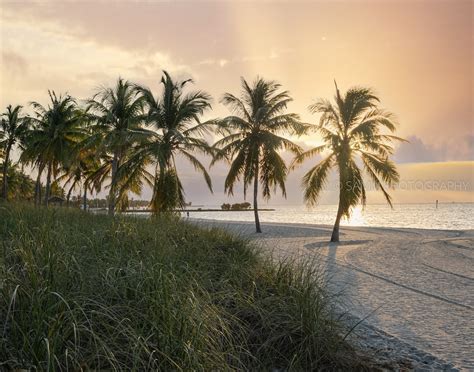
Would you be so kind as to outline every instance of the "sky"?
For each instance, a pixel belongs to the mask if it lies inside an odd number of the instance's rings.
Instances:
[[[10,104],[28,105],[31,100],[47,103],[47,89],[66,92],[80,99],[90,97],[102,86],[112,86],[119,76],[158,90],[161,71],[165,69],[177,78],[194,78],[194,88],[205,90],[213,96],[213,110],[206,118],[225,116],[230,112],[218,101],[224,92],[239,93],[240,76],[252,81],[257,75],[280,82],[294,99],[287,110],[300,114],[303,120],[316,123],[319,118],[309,113],[307,107],[320,97],[333,98],[335,78],[341,91],[355,85],[372,87],[381,99],[382,106],[396,114],[399,122],[398,134],[411,142],[400,145],[394,157],[404,182],[421,181],[424,189],[407,190],[400,185],[394,192],[395,202],[474,201],[473,46],[473,2],[460,0],[444,1],[293,1],[221,2],[89,1],[71,2],[49,1],[1,1],[0,6],[0,108]],[[177,163],[188,198],[196,204],[218,204],[228,200],[222,191],[227,165],[222,163],[210,170],[215,186],[213,195],[207,191],[203,180],[187,164]],[[302,204],[300,180],[311,161],[288,177],[288,198],[274,197],[273,203]],[[317,134],[294,139],[305,148],[321,143]],[[336,193],[327,191],[321,202],[335,202]],[[446,187],[439,190],[427,189],[427,185],[446,182]],[[371,191],[368,202],[381,202],[380,196]],[[464,189],[452,189],[452,182],[464,182]],[[243,196],[238,191],[232,200],[243,201]],[[143,198],[149,197],[149,190],[145,190]]]

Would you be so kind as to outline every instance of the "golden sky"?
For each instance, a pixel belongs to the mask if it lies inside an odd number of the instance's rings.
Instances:
[[[237,1],[218,3],[191,2],[89,1],[74,2],[46,1],[4,1],[0,2],[0,108],[10,104],[26,104],[32,100],[46,103],[48,89],[69,93],[79,98],[85,98],[93,94],[99,86],[113,84],[119,75],[157,89],[162,68],[179,77],[193,77],[197,88],[206,90],[214,96],[212,116],[224,116],[228,111],[217,101],[225,91],[238,93],[240,75],[252,80],[256,75],[277,80],[290,92],[295,100],[290,109],[301,114],[305,121],[317,121],[306,109],[318,97],[333,97],[334,79],[343,90],[353,85],[372,86],[382,99],[382,105],[397,115],[400,123],[399,134],[410,139],[410,144],[403,144],[394,158],[400,163],[419,163],[442,162],[440,167],[420,166],[429,172],[431,178],[440,178],[456,169],[455,178],[473,181],[474,140],[473,121],[473,1],[365,1],[245,2]],[[314,135],[299,139],[306,145],[316,144],[320,139]],[[472,199],[472,194],[453,194],[462,199]],[[463,171],[452,164],[464,160]]]

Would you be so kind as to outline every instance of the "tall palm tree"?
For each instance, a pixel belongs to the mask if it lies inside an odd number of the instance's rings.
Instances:
[[[231,109],[234,114],[223,119],[221,124],[229,129],[229,134],[215,143],[214,147],[221,149],[212,162],[222,159],[232,160],[231,166],[225,181],[225,191],[231,195],[235,184],[242,176],[245,196],[249,185],[253,182],[253,204],[256,228],[257,233],[261,232],[258,210],[258,191],[259,181],[262,186],[262,194],[265,199],[270,199],[272,189],[280,188],[284,196],[286,196],[285,182],[288,171],[286,164],[279,154],[280,150],[287,150],[299,155],[302,149],[290,140],[280,136],[284,134],[303,134],[307,126],[301,123],[297,114],[291,113],[285,113],[288,103],[292,101],[288,91],[280,91],[281,85],[273,81],[267,81],[261,78],[257,78],[251,87],[242,77],[242,93],[240,98],[228,93],[223,96],[222,102]]]
[[[381,190],[388,204],[392,207],[392,200],[384,185],[391,187],[400,179],[394,163],[388,158],[393,152],[393,142],[404,140],[393,135],[384,133],[384,129],[390,133],[396,132],[396,124],[393,114],[378,107],[379,98],[375,96],[371,89],[355,87],[348,90],[343,97],[336,85],[335,105],[322,98],[308,108],[313,113],[320,113],[321,117],[317,129],[322,136],[324,144],[303,153],[295,158],[294,165],[301,163],[307,158],[322,153],[328,153],[319,163],[307,172],[303,179],[303,185],[305,189],[304,198],[308,205],[315,205],[326,182],[331,168],[337,168],[339,175],[339,204],[336,218],[331,238],[331,242],[338,242],[341,217],[350,217],[352,208],[359,203],[366,204],[366,191],[361,170],[357,162],[360,161],[366,173],[374,183],[376,188]]]
[[[204,154],[213,155],[213,149],[201,135],[209,133],[215,121],[200,122],[200,117],[211,107],[210,102],[211,97],[207,93],[200,91],[193,91],[185,94],[183,90],[193,80],[174,81],[165,70],[161,80],[162,88],[160,95],[155,98],[151,90],[143,86],[138,88],[146,103],[147,111],[146,123],[152,128],[146,140],[138,144],[133,150],[132,155],[121,171],[130,175],[139,175],[138,179],[144,178],[153,184],[153,195],[151,203],[152,210],[156,213],[170,211],[176,208],[184,208],[185,200],[183,187],[179,178],[175,160],[179,156],[190,162],[198,172],[202,173],[208,188],[212,191],[211,179],[203,164],[192,152],[196,151]],[[147,166],[154,166],[155,170],[154,176],[149,174],[146,170]]]
[[[118,169],[126,158],[129,148],[146,134],[142,127],[144,117],[143,114],[144,100],[143,96],[139,95],[135,86],[128,81],[119,78],[114,88],[103,87],[92,99],[88,100],[88,109],[89,117],[96,122],[93,128],[93,134],[89,142],[98,146],[100,157],[105,153],[111,155],[111,162],[110,166],[111,180],[109,188],[108,209],[110,215],[114,215],[117,200],[118,184],[120,181],[117,176]]]
[[[69,95],[59,95],[58,97],[54,91],[49,91],[50,103],[47,108],[36,102],[31,103],[35,111],[35,116],[29,119],[33,125],[27,140],[27,145],[24,158],[30,160],[39,167],[39,177],[43,169],[47,170],[44,204],[48,206],[48,201],[50,196],[52,179],[55,178],[62,164],[69,162],[75,155],[74,150],[78,142],[83,139],[84,133],[84,116],[77,106],[76,101]]]
[[[23,142],[28,131],[29,125],[29,121],[21,115],[22,106],[13,107],[9,105],[6,110],[6,112],[2,114],[1,124],[2,132],[2,136],[0,139],[0,146],[3,150],[4,156],[2,174],[2,193],[1,195],[3,199],[7,200],[8,194],[8,167],[10,163],[10,158],[11,152],[15,145]]]

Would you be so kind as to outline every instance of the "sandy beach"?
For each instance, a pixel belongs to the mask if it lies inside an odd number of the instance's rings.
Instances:
[[[353,227],[342,227],[340,244],[328,243],[331,226],[292,224],[263,224],[263,234],[255,234],[253,223],[191,220],[199,225],[220,227],[256,241],[261,249],[279,259],[290,258],[314,258],[314,263],[320,265],[328,279],[330,290],[334,293],[343,292],[341,308],[350,314],[353,323],[366,318],[356,329],[351,337],[353,341],[373,353],[377,358],[407,360],[418,370],[474,370],[474,252],[474,231],[453,231],[410,229]]]

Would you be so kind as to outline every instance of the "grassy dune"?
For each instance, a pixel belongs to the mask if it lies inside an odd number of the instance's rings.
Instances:
[[[113,369],[158,370],[270,370],[276,368],[299,370],[364,368],[341,338],[338,325],[331,317],[329,300],[309,265],[276,264],[258,255],[247,242],[234,238],[219,230],[205,231],[172,218],[144,219],[128,217],[112,218],[64,209],[35,209],[29,206],[0,204],[0,368],[38,368],[42,370]]]

